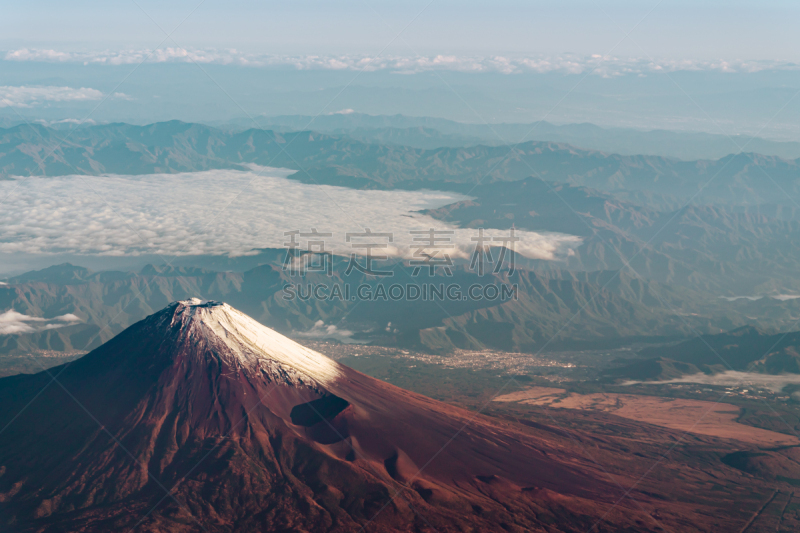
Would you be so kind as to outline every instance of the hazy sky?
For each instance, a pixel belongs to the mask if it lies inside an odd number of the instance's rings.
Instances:
[[[125,0],[112,2],[92,0],[0,2],[0,123],[12,123],[23,114],[30,119],[146,122],[160,120],[225,121],[258,114],[320,114],[349,108],[362,113],[436,116],[468,122],[590,122],[601,125],[764,135],[775,139],[800,140],[800,71],[800,0],[611,0],[490,0],[355,0],[317,1]]]
[[[403,54],[604,54],[612,50],[616,55],[678,59],[750,59],[800,61],[800,2],[783,0],[661,0],[615,1],[564,0],[559,2],[530,0],[457,1],[449,0],[379,0],[297,1],[143,0],[117,2],[82,0],[65,3],[53,0],[5,1],[0,22],[0,47],[7,51],[24,47],[45,47],[57,50],[80,50],[154,48],[166,37],[159,27],[169,32],[184,21],[165,45],[200,48],[231,47],[249,51],[274,54],[341,53],[376,54],[389,45],[384,53]],[[630,36],[618,44],[629,31]]]

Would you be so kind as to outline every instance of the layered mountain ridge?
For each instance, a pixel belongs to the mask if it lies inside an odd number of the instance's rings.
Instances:
[[[46,318],[72,313],[81,320],[55,329],[45,329],[0,337],[0,354],[21,355],[41,350],[82,351],[95,348],[118,332],[173,301],[200,294],[209,299],[227,301],[256,320],[284,334],[300,338],[320,320],[352,333],[350,340],[427,350],[452,351],[453,347],[471,349],[535,350],[558,333],[556,341],[612,341],[621,337],[658,336],[683,339],[695,330],[717,333],[750,323],[749,316],[761,316],[760,326],[793,325],[797,300],[725,301],[710,294],[638,279],[624,272],[602,271],[583,273],[525,267],[521,260],[513,277],[502,273],[481,277],[463,267],[454,268],[453,275],[421,279],[426,283],[457,283],[462,287],[503,283],[517,285],[517,300],[384,301],[380,299],[360,301],[317,300],[311,307],[306,299],[285,300],[283,288],[286,284],[350,284],[352,289],[366,283],[373,291],[382,280],[356,274],[346,275],[347,259],[332,258],[332,276],[310,273],[299,279],[281,270],[282,251],[270,250],[247,259],[265,264],[242,272],[218,271],[193,267],[145,267],[139,272],[92,272],[87,269],[66,264],[12,278],[0,290],[0,306],[31,317]],[[412,267],[402,264],[394,266],[399,276],[412,274]],[[700,316],[676,317],[673,310],[688,312],[689,308]],[[571,325],[568,319],[579,311],[584,319]],[[394,327],[390,333],[384,330],[390,321]]]
[[[747,372],[755,372],[774,375],[791,374],[800,374],[800,332],[774,333],[765,332],[753,327],[742,327],[731,331],[715,335],[705,335],[675,344],[644,348],[638,353],[643,359],[614,369],[610,374],[619,377],[649,380],[670,379],[701,372],[708,374],[730,371]]]
[[[21,125],[0,131],[0,177],[111,173],[126,174],[172,173],[225,168],[244,169],[249,163],[298,170],[291,178],[310,183],[374,189],[395,189],[440,188],[467,191],[475,184],[519,180],[533,175],[549,181],[591,187],[663,207],[667,205],[677,206],[688,200],[698,203],[796,208],[797,204],[786,195],[796,198],[800,188],[798,160],[748,153],[735,153],[716,160],[681,161],[663,156],[620,155],[579,148],[558,142],[529,141],[509,146],[476,146],[424,149],[359,141],[346,136],[306,131],[286,132],[258,129],[228,132],[200,124],[173,121],[141,126],[122,124],[100,125],[62,132],[39,126]]]

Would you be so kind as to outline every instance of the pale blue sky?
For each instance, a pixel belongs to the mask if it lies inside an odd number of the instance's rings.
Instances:
[[[607,53],[643,18],[630,35],[612,51],[617,55],[632,57],[649,56],[674,59],[752,59],[800,61],[800,1],[709,0],[692,2],[681,0],[599,1],[576,0],[552,1],[495,0],[490,2],[439,0],[351,0],[327,1],[299,0],[290,2],[206,0],[172,36],[181,47],[210,48],[228,47],[270,54],[346,53],[377,54],[408,24],[406,31],[384,53],[399,54],[558,54],[569,52],[582,55]],[[138,0],[115,2],[88,0],[67,3],[53,0],[32,0],[17,3],[4,0],[0,22],[0,49],[9,50],[26,47],[46,47],[62,51],[155,47],[165,36],[145,12],[169,32],[199,4],[199,0]]]
[[[171,119],[221,121],[259,114],[319,114],[350,108],[363,113],[437,116],[469,122],[530,122],[543,119],[559,123],[592,122],[599,125],[752,134],[800,141],[800,21],[800,0],[616,0],[492,0],[359,0],[315,1],[130,0],[110,1],[0,0],[0,120],[17,120],[20,112],[33,119],[91,119],[142,122]],[[160,28],[170,32],[185,19],[169,41]]]

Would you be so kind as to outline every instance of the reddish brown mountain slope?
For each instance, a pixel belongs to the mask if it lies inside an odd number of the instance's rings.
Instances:
[[[541,438],[370,378],[291,341],[224,304],[194,300],[173,304],[133,326],[82,359],[40,374],[0,379],[0,500],[1,531],[360,531],[587,531],[612,505],[621,493],[575,451],[544,434]],[[657,523],[636,511],[614,515],[620,528],[657,529]],[[604,521],[599,531],[611,531]],[[636,493],[639,502],[650,498]]]

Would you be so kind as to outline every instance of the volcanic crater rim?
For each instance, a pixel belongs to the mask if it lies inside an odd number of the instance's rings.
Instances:
[[[209,308],[225,306],[225,303],[223,302],[212,300],[205,300],[198,298],[190,298],[190,299],[179,301],[177,302],[178,306],[187,307],[196,307]]]

